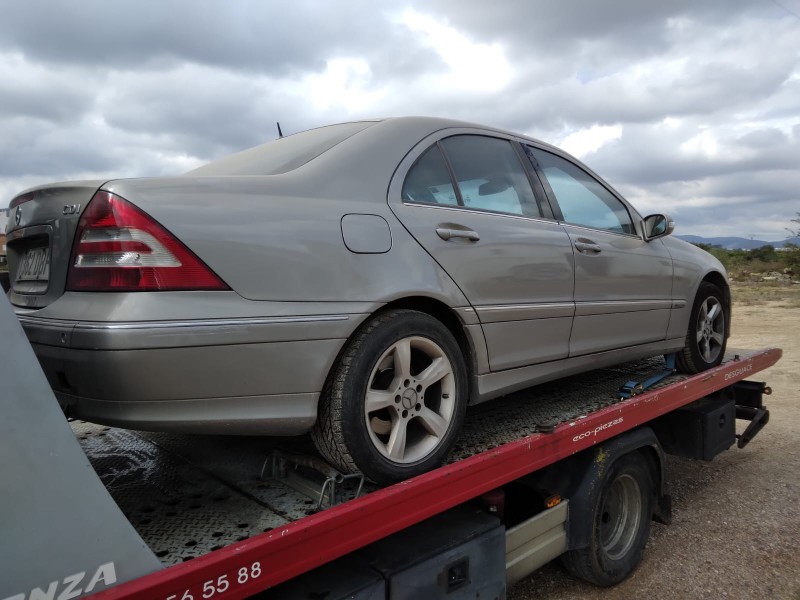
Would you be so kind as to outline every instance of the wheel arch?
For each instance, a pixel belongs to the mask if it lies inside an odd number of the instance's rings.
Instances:
[[[439,320],[453,335],[462,351],[470,382],[475,374],[481,371],[477,358],[483,354],[476,351],[476,342],[466,331],[466,325],[456,312],[443,302],[434,298],[425,296],[409,296],[396,299],[386,304],[373,314],[370,319],[380,312],[388,310],[401,309],[414,310],[425,313]]]
[[[598,447],[587,474],[591,476],[588,485],[585,476],[574,497],[570,498],[568,529],[568,551],[562,555],[562,562],[569,572],[581,579],[602,587],[613,585],[628,577],[640,564],[650,531],[650,520],[662,520],[664,509],[669,507],[668,497],[663,495],[663,468],[659,468],[660,448],[652,430],[643,426],[605,442]],[[636,483],[624,486],[627,491],[621,494],[618,483],[620,473],[624,473]],[[613,529],[604,531],[604,523],[608,522]]]
[[[726,337],[730,337],[731,325],[732,298],[729,284],[724,275],[717,271],[711,271],[704,276],[701,281],[710,283],[718,287],[723,293],[723,301],[725,305],[727,320],[725,324],[726,328]]]
[[[643,426],[624,433],[544,469],[530,476],[529,481],[536,487],[569,499],[570,505],[570,521],[568,529],[568,541],[570,550],[585,548],[590,544],[592,508],[596,495],[600,492],[598,484],[612,464],[623,456],[635,452],[642,454],[650,469],[654,479],[653,519],[662,523],[669,523],[671,516],[671,500],[665,489],[665,456],[656,436],[651,428]]]
[[[466,325],[454,310],[442,301],[428,296],[407,296],[392,300],[384,304],[363,319],[342,344],[336,356],[328,368],[323,385],[323,390],[329,386],[339,364],[347,349],[349,343],[375,318],[382,313],[392,310],[401,309],[414,310],[427,314],[440,321],[453,335],[462,351],[467,372],[468,397],[471,399],[474,377],[483,371],[481,363],[486,361],[488,369],[488,360],[485,353],[485,342],[481,336],[481,340],[476,340],[466,331]],[[477,346],[483,344],[483,349]]]

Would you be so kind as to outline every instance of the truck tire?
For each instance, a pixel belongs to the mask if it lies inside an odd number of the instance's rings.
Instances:
[[[606,471],[593,492],[590,540],[588,547],[571,550],[562,555],[562,562],[573,575],[598,586],[611,586],[627,578],[639,565],[649,534],[655,494],[654,479],[649,463],[641,452],[633,451],[618,458]]]
[[[391,310],[377,315],[363,326],[348,343],[327,382],[320,401],[317,422],[312,432],[312,439],[323,457],[345,474],[359,471],[377,484],[387,484],[418,475],[441,465],[447,456],[461,428],[467,403],[468,391],[466,369],[460,347],[451,332],[439,321],[426,313],[410,310]]]
[[[676,364],[678,370],[688,373],[698,373],[709,369],[720,364],[723,360],[727,342],[728,332],[729,316],[722,290],[715,285],[704,281],[700,285],[693,304],[684,349],[678,352]]]

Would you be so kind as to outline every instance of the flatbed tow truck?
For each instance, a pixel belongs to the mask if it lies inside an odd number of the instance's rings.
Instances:
[[[168,435],[124,430],[64,419],[6,298],[0,298],[0,411],[0,450],[4,487],[0,502],[0,600],[64,600],[89,596],[100,599],[195,600],[247,598],[501,598],[508,586],[561,555],[570,571],[595,584],[610,585],[626,577],[638,565],[652,519],[669,523],[671,499],[664,488],[664,452],[707,461],[735,443],[743,448],[769,420],[762,396],[771,392],[765,383],[745,380],[780,360],[781,349],[729,353],[722,365],[694,376],[676,374],[660,357],[596,371],[522,391],[469,410],[462,435],[447,464],[428,473],[381,489],[358,477],[343,477],[315,456],[308,440]],[[748,421],[737,435],[735,419]]]

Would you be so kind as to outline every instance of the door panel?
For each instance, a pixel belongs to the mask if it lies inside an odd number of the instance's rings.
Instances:
[[[459,286],[478,314],[486,338],[491,370],[498,370],[566,357],[574,307],[572,300],[573,288],[573,262],[571,242],[558,223],[469,211],[410,205],[402,205],[395,211],[408,230]],[[462,237],[441,238],[437,228],[472,230],[479,238],[476,242]]]
[[[571,161],[541,149],[528,146],[528,150],[574,248],[576,313],[570,343],[570,357],[665,339],[670,316],[673,276],[672,260],[661,240],[645,241],[637,235],[633,211],[604,184]]]
[[[523,366],[567,357],[572,316],[564,317],[532,320],[496,322],[483,324],[487,346],[490,350],[490,364],[492,371]]]
[[[566,229],[574,244],[587,239],[599,247],[599,252],[575,251],[575,291],[576,313],[570,345],[570,355],[573,356],[665,339],[670,314],[672,286],[672,260],[660,240],[645,242],[638,238],[597,231],[588,231],[566,225]]]
[[[412,166],[397,171],[400,184],[393,182],[390,192],[390,206],[407,229],[459,286],[477,313],[484,331],[491,370],[499,370],[567,357],[574,309],[573,296],[573,253],[571,241],[564,230],[557,222],[540,218],[541,210],[519,155],[508,140],[478,135],[459,135],[446,138],[408,159]]]

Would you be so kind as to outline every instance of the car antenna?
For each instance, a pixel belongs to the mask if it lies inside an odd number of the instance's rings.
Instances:
[[[280,124],[279,122],[276,122],[277,127],[279,135],[279,138],[282,138],[283,136]]]

